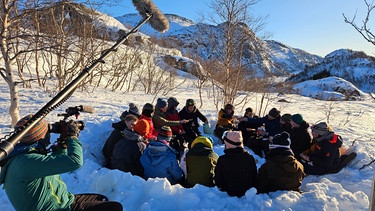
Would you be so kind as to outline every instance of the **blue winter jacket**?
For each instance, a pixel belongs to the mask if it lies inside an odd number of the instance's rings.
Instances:
[[[173,185],[179,183],[177,182],[183,178],[183,172],[178,163],[176,156],[177,152],[169,146],[159,141],[154,141],[149,143],[149,144],[144,151],[140,159],[141,163],[144,168],[144,176],[146,180],[149,178],[167,178],[169,182]]]

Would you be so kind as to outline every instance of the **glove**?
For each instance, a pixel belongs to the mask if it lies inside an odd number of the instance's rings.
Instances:
[[[71,120],[65,124],[65,134],[61,134],[65,137],[74,136],[78,137],[79,136],[80,130],[77,122],[76,122],[72,120]]]

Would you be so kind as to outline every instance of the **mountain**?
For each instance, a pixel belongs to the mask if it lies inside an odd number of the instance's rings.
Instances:
[[[359,88],[364,91],[369,92],[374,92],[375,88],[373,85],[375,82],[375,58],[367,55],[363,52],[354,51],[349,49],[339,49],[327,55],[323,60],[323,61],[315,65],[306,67],[304,71],[298,74],[292,76],[286,81],[297,83],[302,82],[307,80],[316,79],[332,76],[343,78],[352,83]]]
[[[243,60],[246,61],[252,60],[253,65],[250,66],[250,69],[257,69],[259,70],[257,74],[259,77],[268,76],[280,76],[284,77],[296,73],[303,71],[305,67],[317,64],[323,59],[320,56],[314,55],[300,49],[296,49],[276,41],[271,40],[267,41],[262,40],[255,36],[251,30],[244,24],[242,25],[244,33],[250,33],[251,40],[246,41],[244,50],[243,51]],[[167,14],[165,15],[170,22],[170,29],[162,35],[148,25],[141,27],[140,32],[141,32],[150,36],[160,36],[168,39],[176,45],[172,46],[181,50],[183,56],[194,54],[199,56],[204,59],[207,59],[213,56],[211,46],[209,42],[212,38],[212,34],[219,35],[214,39],[221,39],[220,35],[222,35],[224,24],[214,25],[199,23],[197,24],[190,20],[176,15]],[[141,16],[137,14],[127,14],[115,18],[126,26],[135,25],[141,20]],[[211,32],[209,33],[201,33],[203,32]]]

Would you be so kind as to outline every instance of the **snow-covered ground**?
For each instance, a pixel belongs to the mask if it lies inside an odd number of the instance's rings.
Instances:
[[[370,162],[375,154],[375,144],[373,140],[375,133],[374,127],[375,123],[374,100],[368,96],[362,101],[321,101],[297,95],[286,95],[280,96],[272,95],[273,99],[266,110],[276,107],[283,113],[300,113],[308,123],[315,123],[327,120],[327,112],[331,111],[329,118],[330,124],[336,132],[343,137],[345,145],[350,145],[355,140],[358,156],[351,164],[338,173],[321,176],[307,176],[304,180],[301,189],[304,193],[299,193],[291,191],[279,191],[268,194],[256,195],[255,188],[249,189],[243,198],[231,197],[224,192],[219,191],[217,187],[210,188],[199,185],[187,190],[179,185],[171,186],[166,179],[150,179],[146,181],[136,176],[116,170],[111,170],[102,167],[104,160],[101,151],[103,145],[112,130],[111,124],[118,121],[122,112],[128,109],[129,102],[135,102],[141,110],[145,103],[151,102],[154,96],[148,95],[138,92],[133,93],[113,92],[107,90],[97,89],[90,93],[75,92],[71,98],[59,108],[47,115],[46,120],[52,123],[60,120],[57,113],[63,113],[68,106],[87,105],[92,106],[96,109],[94,114],[81,113],[79,120],[83,120],[87,125],[78,138],[83,142],[84,158],[84,166],[76,171],[61,175],[72,193],[84,193],[91,192],[104,194],[111,200],[115,200],[121,202],[125,210],[307,210],[368,210],[374,168],[374,164],[359,170],[362,166]],[[20,89],[21,116],[37,111],[51,99],[50,94],[38,89]],[[4,83],[0,83],[0,134],[3,138],[10,130],[10,118],[8,114],[9,102],[8,88]],[[200,104],[197,91],[192,86],[185,85],[168,96],[157,96],[164,97],[175,96],[180,102],[178,109],[182,108],[187,98],[193,98]],[[198,109],[210,120],[211,127],[215,126],[217,115],[217,111],[212,100],[207,96],[203,96],[203,107]],[[14,210],[7,198],[5,191],[0,189],[0,211]],[[250,104],[236,106],[235,115],[243,115],[245,107],[251,107],[258,110],[255,96]],[[224,146],[220,144],[215,144],[214,149],[219,155],[223,154]],[[266,161],[256,156],[258,168]],[[285,98],[289,103],[277,101]],[[217,140],[213,135],[207,135],[212,137]]]

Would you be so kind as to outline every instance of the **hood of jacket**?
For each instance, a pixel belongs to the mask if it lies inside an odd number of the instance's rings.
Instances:
[[[124,121],[118,121],[120,122],[112,123],[112,126],[114,129],[121,130],[121,131],[125,129],[126,127],[126,125]]]
[[[326,134],[320,137],[314,139],[318,142],[325,141],[331,142],[329,143],[334,144],[338,147],[338,148],[342,146],[343,142],[342,138],[340,137],[342,136],[337,135],[337,139],[333,141],[331,140],[333,140],[335,135],[334,132],[330,131],[329,130]]]
[[[208,156],[213,157],[217,159],[218,157],[218,156],[211,148],[207,146],[202,143],[197,143],[187,152],[186,157],[193,156],[193,155],[200,156]]]
[[[294,173],[295,172],[299,171],[300,167],[299,163],[293,155],[293,153],[287,149],[282,148],[278,148],[276,149],[272,149],[268,155],[267,158],[267,160],[272,162],[276,164],[281,168],[288,172]]]
[[[148,162],[154,165],[158,165],[171,153],[177,155],[177,153],[174,149],[167,145],[161,142],[157,141],[153,141],[149,143],[145,151],[144,152],[144,158],[148,160]]]

